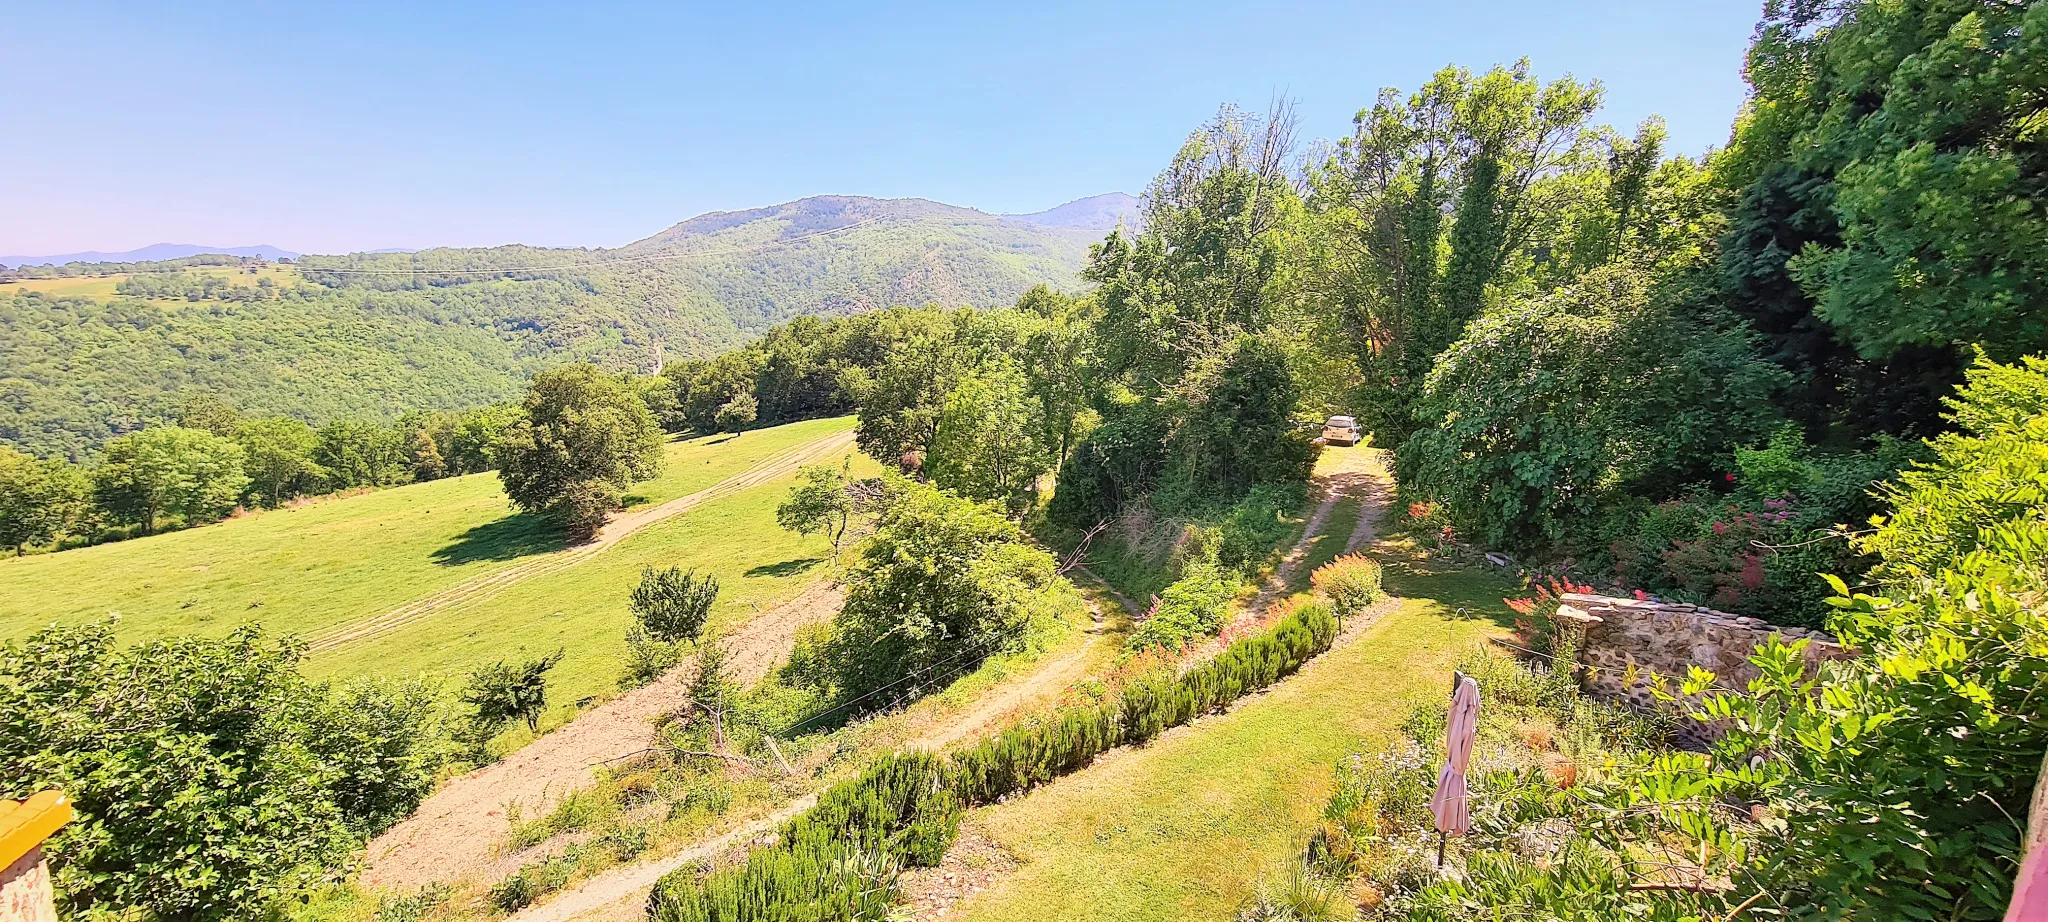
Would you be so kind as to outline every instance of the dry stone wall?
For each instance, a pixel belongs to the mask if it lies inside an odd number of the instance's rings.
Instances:
[[[1579,627],[1583,634],[1579,661],[1588,668],[1583,684],[1596,696],[1623,700],[1643,710],[1663,707],[1651,690],[1652,674],[1669,678],[1666,690],[1673,693],[1694,664],[1717,674],[1717,685],[1740,690],[1758,673],[1747,657],[1774,633],[1787,641],[1810,640],[1804,655],[1811,665],[1852,655],[1825,632],[1773,625],[1756,618],[1733,615],[1697,605],[1571,593],[1562,596],[1556,619]],[[1719,735],[1719,728],[1693,721],[1682,722],[1680,736],[1688,742],[1701,743]]]

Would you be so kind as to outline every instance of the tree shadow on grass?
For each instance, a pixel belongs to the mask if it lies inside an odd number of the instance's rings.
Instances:
[[[792,576],[805,572],[823,563],[826,559],[822,557],[790,559],[774,564],[766,564],[754,567],[744,572],[745,577],[765,577],[780,578]]]
[[[557,551],[567,546],[567,540],[558,527],[540,517],[524,513],[517,513],[470,529],[449,544],[433,552],[432,556],[436,563],[445,566],[458,566],[481,561],[501,561]]]
[[[1526,595],[1519,582],[1491,569],[1460,565],[1448,560],[1428,556],[1409,546],[1382,546],[1377,550],[1384,565],[1383,582],[1389,592],[1400,597],[1434,601],[1453,617],[1466,620],[1488,620],[1502,627],[1513,627],[1515,614],[1503,600]]]

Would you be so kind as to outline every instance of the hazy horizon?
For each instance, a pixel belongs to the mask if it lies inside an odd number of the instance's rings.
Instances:
[[[9,178],[0,254],[119,252],[168,241],[320,252],[506,244],[615,247],[697,214],[757,207],[822,194],[925,198],[993,213],[1028,213],[1110,190],[1139,194],[1188,134],[1226,102],[1261,110],[1277,94],[1298,102],[1301,141],[1339,137],[1383,86],[1412,90],[1447,63],[1479,70],[1527,56],[1539,77],[1601,79],[1609,90],[1600,121],[1626,129],[1653,113],[1668,120],[1671,151],[1696,154],[1724,140],[1746,91],[1739,74],[1758,4],[1721,2],[1665,8],[1611,2],[1550,9],[1490,0],[1414,9],[1404,5],[1310,3],[1282,12],[1226,4],[985,10],[915,4],[857,12],[828,7],[560,10],[358,5],[248,11],[212,2],[165,9],[123,4],[44,5],[17,11],[0,43],[16,77],[9,101],[12,122],[64,143],[17,143],[0,152],[0,175]],[[91,35],[88,47],[47,37]]]

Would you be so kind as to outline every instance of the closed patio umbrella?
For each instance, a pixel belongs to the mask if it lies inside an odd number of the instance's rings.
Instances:
[[[1438,865],[1442,864],[1447,836],[1462,836],[1468,831],[1470,822],[1466,776],[1475,739],[1480,699],[1479,688],[1475,680],[1459,671],[1454,679],[1454,689],[1448,715],[1446,733],[1447,761],[1440,774],[1430,805],[1440,835]]]

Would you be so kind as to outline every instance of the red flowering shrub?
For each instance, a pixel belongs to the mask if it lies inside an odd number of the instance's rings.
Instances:
[[[1856,573],[1863,569],[1846,543],[1818,526],[1816,516],[1785,499],[1731,501],[1702,495],[1662,503],[1645,512],[1632,533],[1610,545],[1617,577],[1624,587],[1794,626],[1820,626],[1825,622],[1827,589],[1816,573]]]
[[[1403,527],[1427,546],[1440,547],[1452,543],[1455,537],[1448,515],[1440,503],[1429,501],[1417,501],[1408,503]]]
[[[1528,650],[1540,653],[1552,653],[1556,644],[1557,628],[1554,617],[1561,603],[1562,596],[1567,593],[1594,593],[1592,586],[1575,584],[1566,579],[1554,576],[1539,580],[1528,580],[1524,586],[1531,594],[1523,598],[1502,600],[1516,613],[1514,625],[1515,644]]]

